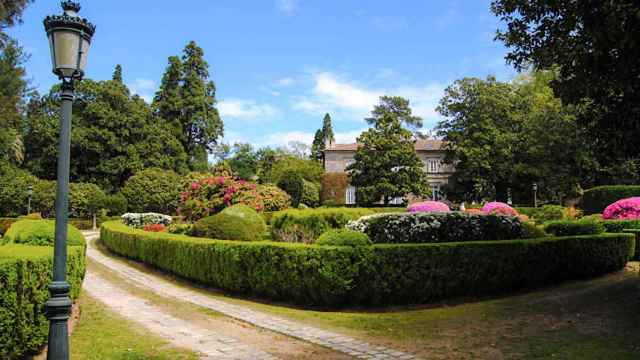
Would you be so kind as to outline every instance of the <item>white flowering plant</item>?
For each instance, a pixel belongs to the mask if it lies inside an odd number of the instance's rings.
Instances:
[[[121,217],[124,224],[128,226],[140,229],[147,225],[153,225],[160,224],[166,226],[172,225],[172,216],[156,213],[126,213]]]

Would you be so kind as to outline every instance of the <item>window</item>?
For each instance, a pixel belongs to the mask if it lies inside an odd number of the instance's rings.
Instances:
[[[347,205],[351,205],[356,204],[356,189],[354,186],[350,185],[349,185],[346,190],[346,196],[345,201]]]
[[[442,199],[441,184],[439,183],[434,183],[436,184],[431,184],[432,192],[432,200],[435,201]]]
[[[438,160],[428,160],[427,165],[427,172],[432,173],[439,173],[440,171],[441,166],[441,162]]]
[[[390,201],[390,204],[395,205],[402,205],[404,202],[404,197],[396,197]]]

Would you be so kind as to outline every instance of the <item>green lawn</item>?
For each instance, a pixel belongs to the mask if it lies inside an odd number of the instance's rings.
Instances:
[[[81,308],[81,317],[70,339],[71,359],[96,360],[143,360],[197,359],[196,354],[188,351],[172,348],[164,340],[151,335],[142,327],[119,316],[99,302],[83,293],[79,300]]]

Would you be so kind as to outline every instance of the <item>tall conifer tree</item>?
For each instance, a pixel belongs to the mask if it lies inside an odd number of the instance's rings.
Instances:
[[[117,64],[112,77],[112,80],[122,84],[123,82],[122,70],[122,66],[119,64]]]

